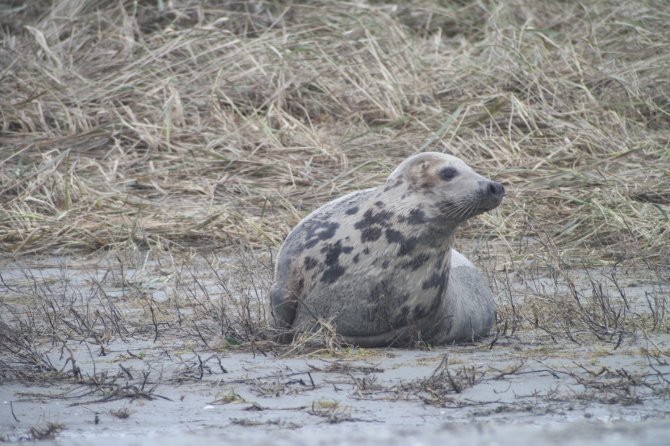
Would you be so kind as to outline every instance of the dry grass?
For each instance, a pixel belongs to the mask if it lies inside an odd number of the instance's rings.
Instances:
[[[453,2],[417,1],[406,7],[389,3],[307,2],[105,2],[93,0],[65,0],[52,7],[50,2],[11,2],[2,7],[3,44],[0,53],[0,201],[0,250],[12,254],[127,248],[234,247],[276,247],[292,226],[314,206],[342,193],[381,182],[399,160],[421,149],[445,150],[466,159],[481,172],[503,181],[511,192],[499,214],[483,218],[485,227],[513,247],[530,237],[535,252],[544,248],[533,240],[546,236],[559,247],[564,261],[583,257],[596,264],[637,257],[657,266],[668,264],[670,240],[670,104],[668,11],[663,1],[601,1],[588,4],[514,1]]]

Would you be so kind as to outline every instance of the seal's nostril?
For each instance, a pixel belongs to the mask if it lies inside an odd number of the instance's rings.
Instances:
[[[503,185],[497,182],[490,182],[488,186],[488,192],[492,195],[496,196],[500,196],[504,195],[505,190]]]

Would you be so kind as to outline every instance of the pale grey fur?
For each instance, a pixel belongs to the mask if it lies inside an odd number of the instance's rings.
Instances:
[[[287,237],[278,255],[274,284],[270,292],[272,313],[278,327],[290,329],[290,333],[314,329],[318,321],[329,321],[345,341],[362,346],[406,345],[416,339],[435,344],[474,340],[489,333],[494,319],[495,307],[493,297],[484,277],[465,257],[451,248],[454,232],[458,224],[473,216],[496,207],[505,193],[502,186],[477,174],[458,158],[440,153],[429,152],[412,156],[399,165],[383,186],[352,193],[324,205],[302,220]]]

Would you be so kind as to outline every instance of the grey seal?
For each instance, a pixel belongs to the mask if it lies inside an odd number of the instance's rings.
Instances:
[[[316,330],[321,322],[328,322],[344,342],[364,347],[405,346],[420,341],[433,345],[475,340],[489,333],[495,318],[495,305],[491,290],[481,272],[464,256],[452,248],[456,227],[468,219],[497,207],[505,195],[504,185],[479,175],[458,157],[436,152],[424,152],[409,157],[400,164],[380,186],[351,193],[325,204],[307,216],[288,234],[278,253],[273,284],[269,292],[270,308],[275,327],[285,330],[284,342],[299,332]]]

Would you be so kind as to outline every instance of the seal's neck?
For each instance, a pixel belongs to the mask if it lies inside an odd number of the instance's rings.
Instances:
[[[386,210],[392,213],[394,222],[403,227],[410,234],[414,234],[423,238],[434,239],[436,244],[443,245],[445,242],[450,244],[453,239],[454,234],[461,222],[451,220],[436,206],[430,204],[429,200],[421,202],[416,200],[416,195],[408,196],[398,195],[387,201]]]

